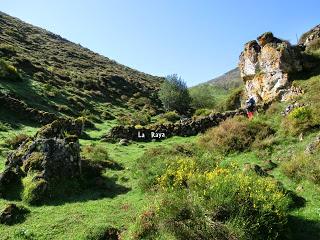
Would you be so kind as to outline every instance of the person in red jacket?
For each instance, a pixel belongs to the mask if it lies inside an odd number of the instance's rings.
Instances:
[[[250,120],[253,118],[255,110],[256,110],[256,103],[253,97],[251,97],[246,101],[246,105],[247,115]]]

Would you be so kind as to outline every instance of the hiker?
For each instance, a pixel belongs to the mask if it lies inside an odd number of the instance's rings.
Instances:
[[[254,112],[256,108],[256,103],[253,97],[252,96],[246,101],[246,105],[247,115],[250,120],[253,118]]]

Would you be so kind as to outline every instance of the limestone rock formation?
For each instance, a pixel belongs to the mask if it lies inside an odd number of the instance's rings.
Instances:
[[[299,41],[299,44],[302,45],[307,46],[312,45],[316,41],[320,39],[320,24],[316,26],[309,31],[302,35],[302,36]]]
[[[21,144],[17,149],[8,156],[4,172],[0,176],[0,194],[4,196],[8,187],[12,184],[19,181],[24,177],[31,178],[31,182],[32,188],[26,187],[30,192],[28,201],[31,203],[37,203],[50,196],[49,190],[58,185],[67,179],[75,179],[81,177],[81,168],[80,147],[78,138],[83,130],[83,121],[80,119],[76,120],[66,119],[59,119],[45,126],[38,131],[34,138],[28,139]]]
[[[239,67],[241,76],[245,84],[246,91],[248,96],[252,96],[258,101],[268,102],[274,99],[281,97],[286,93],[286,89],[289,87],[289,74],[295,72],[302,70],[302,62],[299,49],[295,47],[291,46],[289,42],[281,40],[273,36],[272,32],[267,32],[258,37],[257,41],[251,41],[245,44],[244,51],[241,53],[240,58]]]

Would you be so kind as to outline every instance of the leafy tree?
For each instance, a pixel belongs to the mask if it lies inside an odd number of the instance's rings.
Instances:
[[[185,82],[182,78],[175,74],[166,77],[166,79],[161,86],[159,93],[159,97],[166,111],[170,111],[175,110],[179,113],[182,114],[187,112],[190,108],[191,99],[187,86]]]

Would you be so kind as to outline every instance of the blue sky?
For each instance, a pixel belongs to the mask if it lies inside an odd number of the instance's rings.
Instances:
[[[237,66],[239,55],[243,48],[244,43],[267,31],[272,31],[277,36],[295,43],[297,37],[312,27],[320,23],[320,1],[316,0],[292,1],[267,0],[261,1],[247,1],[183,0],[53,0],[49,1],[37,0],[20,1],[16,0],[1,0],[0,10],[30,23],[44,28],[91,49],[120,63],[150,74],[161,76],[176,73],[182,76],[190,86],[209,80]]]

